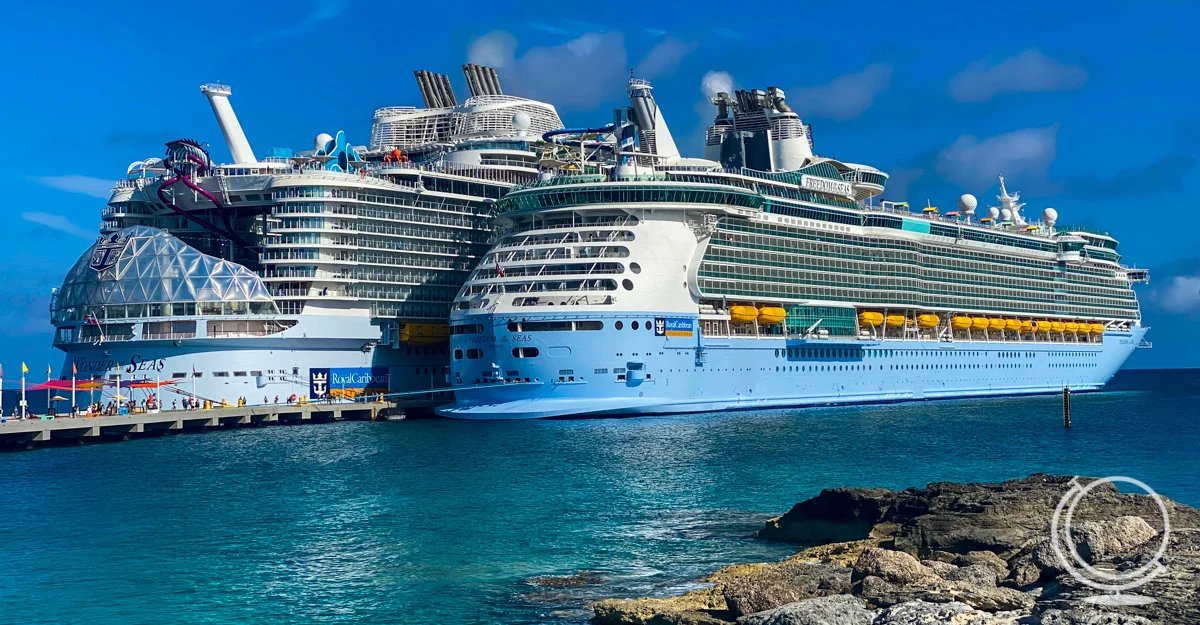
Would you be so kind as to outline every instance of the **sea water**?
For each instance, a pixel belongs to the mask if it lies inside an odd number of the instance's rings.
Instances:
[[[668,594],[692,587],[700,576],[730,563],[781,559],[795,548],[749,537],[764,520],[829,486],[909,487],[940,480],[993,481],[1041,472],[1138,478],[1172,499],[1200,506],[1199,371],[1122,371],[1107,392],[1073,396],[1073,428],[1063,428],[1059,396],[619,419],[512,422],[419,421],[267,427],[0,454],[0,623],[86,623],[90,625],[164,623],[583,623],[589,614],[583,604],[599,597]],[[532,576],[569,574],[595,570],[607,583],[555,589],[525,583]]]

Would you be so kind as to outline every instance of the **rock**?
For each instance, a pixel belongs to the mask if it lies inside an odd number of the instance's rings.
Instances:
[[[911,601],[892,606],[882,611],[873,621],[873,625],[1014,625],[1018,623],[1019,614],[989,614],[978,611],[961,602],[933,603],[922,601]]]
[[[1159,533],[1139,516],[1123,516],[1107,522],[1087,521],[1072,529],[1072,536],[1080,556],[1089,562],[1096,562],[1107,557],[1123,553],[1147,543]]]
[[[729,614],[718,587],[697,590],[677,596],[665,598],[623,599],[607,599],[589,605],[594,614],[590,622],[596,625],[726,625],[734,620],[732,616],[721,618]]]
[[[905,586],[931,586],[937,584],[941,579],[934,570],[922,564],[912,556],[903,552],[886,550],[878,548],[866,548],[854,566],[851,581],[859,581],[868,576],[876,576],[890,583]]]
[[[986,564],[974,564],[969,566],[954,569],[943,578],[949,581],[961,582],[970,586],[986,588],[995,588],[1000,580],[994,568]]]
[[[880,522],[894,501],[895,493],[881,488],[866,489],[860,488],[836,488],[823,490],[818,496],[797,504],[791,510],[780,517],[769,520],[764,528],[756,533],[757,537],[768,539],[812,543],[843,542],[854,541],[868,538],[873,527]]]
[[[748,615],[814,597],[849,593],[851,582],[851,570],[840,565],[789,560],[728,581],[724,585],[723,594],[727,607],[734,616]]]
[[[960,567],[964,567],[976,564],[984,564],[994,569],[1001,580],[1008,576],[1009,570],[1008,564],[1001,558],[993,552],[984,550],[986,551],[971,551],[965,554],[959,555],[952,560],[952,564]]]
[[[570,588],[593,585],[607,584],[607,579],[597,572],[586,570],[581,570],[568,575],[554,576],[540,576],[527,578],[524,582],[529,585],[547,588]]]
[[[745,616],[738,619],[738,625],[871,625],[875,613],[867,609],[861,600],[845,595],[831,595],[787,604],[774,609]]]
[[[959,567],[946,562],[935,560],[922,560],[921,564],[927,567],[940,577],[944,579],[949,575],[958,570]]]
[[[1035,564],[1031,555],[1027,555],[1014,559],[1010,564],[1010,572],[1007,580],[1010,581],[1019,588],[1025,588],[1037,583],[1040,581],[1042,574],[1042,569]]]
[[[1040,625],[1155,625],[1155,623],[1141,616],[1119,614],[1084,608],[1077,608],[1069,610],[1049,610],[1043,613],[1036,622]]]

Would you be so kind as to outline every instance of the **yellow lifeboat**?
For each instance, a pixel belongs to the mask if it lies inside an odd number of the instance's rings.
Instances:
[[[1036,321],[1037,331],[1043,333],[1049,332],[1052,328],[1052,323],[1048,321]]]
[[[989,321],[989,326],[988,326],[990,330],[1003,330],[1006,326],[1004,319],[1000,318],[990,318]]]
[[[859,318],[860,324],[878,327],[884,323],[884,318],[883,314],[879,312],[868,311],[860,313]]]
[[[933,328],[938,326],[940,322],[939,316],[932,314],[922,314],[917,317],[918,326],[922,328]]]
[[[970,320],[972,321],[971,326],[972,329],[981,330],[987,329],[989,325],[989,320],[986,318],[979,317],[975,317]]]
[[[1103,334],[1105,328],[1104,324],[1098,323],[1091,323],[1091,329],[1092,333],[1099,334]]]
[[[902,315],[888,315],[886,318],[886,322],[887,326],[892,327],[902,327],[905,323],[905,317]]]
[[[1024,320],[1020,322],[1020,330],[1023,332],[1032,332],[1035,326],[1034,322],[1030,320]]]
[[[399,331],[399,342],[412,345],[427,345],[445,342],[449,336],[449,329],[447,324],[411,323],[400,324]]]
[[[1006,319],[1005,322],[1005,330],[1012,331],[1017,331],[1021,330],[1021,321],[1014,319]]]
[[[1080,330],[1080,325],[1076,322],[1073,321],[1065,323],[1065,328],[1067,332],[1072,333],[1076,333]]]
[[[971,328],[972,321],[970,317],[960,316],[956,316],[951,319],[951,325],[954,330],[965,330]]]
[[[733,305],[729,310],[732,322],[738,324],[746,324],[751,323],[757,320],[759,312],[757,308],[753,306],[737,305]]]
[[[786,312],[784,308],[778,307],[763,307],[758,310],[757,318],[760,325],[775,325],[783,322],[786,317]]]
[[[1059,321],[1051,321],[1052,330],[1055,332],[1064,332],[1066,329],[1066,323]]]

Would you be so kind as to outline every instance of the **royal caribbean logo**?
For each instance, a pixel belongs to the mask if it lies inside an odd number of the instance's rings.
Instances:
[[[101,236],[94,246],[92,255],[88,266],[99,273],[112,269],[117,263],[130,239],[130,235],[118,232],[107,236]]]
[[[659,317],[654,319],[654,332],[656,336],[679,337],[689,337],[693,336],[694,330],[694,321],[690,318],[667,318]]]
[[[329,380],[330,370],[327,368],[312,368],[310,371],[310,397],[313,399],[323,399],[328,395],[329,389]]]

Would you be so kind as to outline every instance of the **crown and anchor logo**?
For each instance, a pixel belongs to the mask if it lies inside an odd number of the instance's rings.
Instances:
[[[118,232],[110,235],[103,235],[98,238],[89,261],[89,267],[99,273],[112,269],[116,265],[131,237],[130,235]]]
[[[326,368],[321,370],[313,370],[310,379],[310,393],[313,398],[322,398],[326,396],[328,392],[328,379],[329,373]]]

